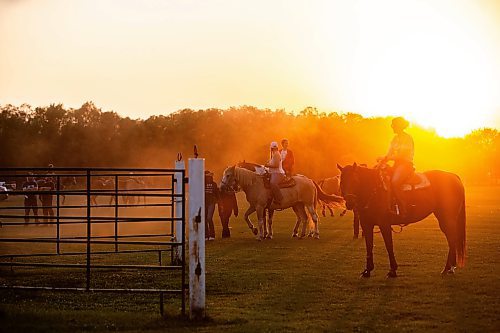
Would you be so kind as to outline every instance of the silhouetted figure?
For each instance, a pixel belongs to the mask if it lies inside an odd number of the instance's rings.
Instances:
[[[205,240],[215,240],[215,230],[213,221],[213,217],[215,210],[215,206],[218,200],[219,196],[219,190],[217,184],[213,180],[213,173],[207,170],[205,173]]]
[[[26,193],[24,200],[25,213],[24,220],[26,226],[30,221],[29,215],[31,209],[35,218],[35,223],[37,224],[39,223],[38,212],[38,208],[36,194]],[[30,173],[26,180],[22,185],[23,191],[33,192],[38,190],[38,185],[34,178],[32,173]]]
[[[42,207],[44,218],[44,220],[47,224],[50,216],[50,222],[54,222],[54,218],[53,199],[53,193],[43,193],[39,195],[39,198],[43,208]],[[38,190],[41,191],[50,191],[50,192],[55,190],[55,185],[53,181],[52,177],[47,177],[38,182]]]
[[[382,162],[394,161],[394,167],[391,182],[392,193],[395,197],[398,204],[399,212],[393,212],[405,218],[407,214],[407,206],[404,197],[402,187],[403,183],[413,174],[414,170],[413,162],[414,152],[414,144],[413,139],[409,134],[404,131],[410,123],[401,117],[397,117],[392,120],[391,126],[395,134],[394,138],[392,140],[387,154],[382,158]]]
[[[238,208],[236,196],[234,192],[221,191],[218,203],[218,213],[221,220],[222,228],[222,238],[229,238],[230,236],[229,222],[233,211],[236,218],[238,215]]]

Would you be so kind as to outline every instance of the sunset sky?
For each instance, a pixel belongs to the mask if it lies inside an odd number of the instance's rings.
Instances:
[[[446,136],[463,135],[478,127],[500,127],[500,0],[391,0],[370,1],[340,0],[336,1],[210,0],[195,1],[191,0],[0,0],[0,104],[30,104],[36,107],[61,102],[67,107],[78,107],[89,100],[105,110],[113,110],[124,116],[145,118],[154,114],[167,114],[182,108],[222,108],[244,105],[298,112],[309,105],[322,111],[356,112],[366,116],[383,115],[402,115],[421,125],[435,128],[439,134]]]

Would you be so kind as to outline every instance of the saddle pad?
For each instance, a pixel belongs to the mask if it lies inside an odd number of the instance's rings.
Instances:
[[[411,177],[412,179],[411,184],[406,184],[406,183],[402,185],[402,190],[405,191],[410,191],[416,189],[420,189],[429,187],[431,185],[430,182],[426,176],[422,173],[415,173],[415,177],[418,181],[414,181],[413,177]]]
[[[279,184],[279,188],[285,188],[292,187],[296,185],[296,182],[294,178],[292,177],[286,177],[286,178],[282,180]]]

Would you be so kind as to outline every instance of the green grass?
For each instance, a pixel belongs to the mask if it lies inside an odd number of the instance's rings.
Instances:
[[[0,331],[158,331],[181,332],[195,330],[201,332],[323,332],[337,331],[364,332],[438,331],[443,332],[500,332],[500,230],[497,225],[500,218],[500,187],[474,187],[467,190],[467,224],[468,260],[465,268],[457,270],[455,276],[441,277],[440,272],[444,265],[447,251],[446,241],[433,217],[404,229],[402,233],[394,235],[396,258],[399,264],[399,278],[391,280],[384,278],[390,266],[380,234],[375,235],[375,271],[370,279],[360,279],[359,274],[364,268],[365,249],[363,239],[352,240],[352,215],[322,218],[320,224],[321,240],[297,240],[290,237],[295,218],[288,212],[277,212],[275,219],[275,239],[258,243],[240,218],[232,221],[232,238],[206,243],[207,320],[193,323],[179,316],[179,299],[166,300],[166,316],[162,319],[158,313],[158,296],[141,295],[0,291]],[[0,280],[30,283],[47,282],[64,285],[83,280],[83,273],[56,269],[47,277],[46,272],[35,269],[4,269],[0,269]],[[106,271],[95,279],[96,284],[112,281],[122,284],[164,286],[168,277],[158,277],[144,273]],[[155,260],[154,255],[134,255],[133,260],[151,263]],[[247,206],[240,199],[240,209]],[[216,224],[219,237],[221,226]]]

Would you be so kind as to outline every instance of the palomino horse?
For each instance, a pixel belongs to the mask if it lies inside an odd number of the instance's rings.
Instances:
[[[365,234],[365,239],[367,256],[366,269],[361,273],[362,277],[370,277],[370,272],[374,269],[373,254],[373,230],[375,225],[379,226],[390,259],[390,270],[386,277],[396,277],[397,264],[394,255],[391,225],[397,225],[415,223],[433,213],[438,220],[440,228],[447,238],[449,250],[445,266],[441,274],[453,274],[457,263],[461,266],[465,264],[466,244],[466,224],[464,187],[459,177],[454,174],[438,170],[428,171],[424,173],[431,185],[426,187],[405,191],[406,201],[409,205],[408,214],[404,220],[399,216],[394,216],[389,210],[389,193],[385,188],[383,178],[378,168],[368,168],[359,166],[355,163],[344,167],[338,166],[341,171],[341,187],[342,195],[346,201],[347,209],[357,208],[359,212],[361,225]]]
[[[272,227],[274,212],[275,210],[269,207],[265,207],[263,215],[264,231],[264,238],[272,239],[272,234],[268,234],[269,229],[272,231]],[[263,165],[258,164],[250,162],[242,161],[244,162],[239,162],[236,166],[252,171],[261,176],[263,176],[268,173],[268,168]],[[296,215],[296,222],[293,230],[292,237],[298,237],[298,232],[300,225],[301,221],[304,220],[304,212],[305,214],[305,219],[309,220],[307,212],[302,209],[292,207]],[[249,226],[253,226],[250,220],[249,221],[249,216],[255,212],[257,208],[250,206],[245,215],[245,220]],[[307,235],[311,238],[314,234],[314,224]],[[254,234],[257,234],[258,230],[257,227],[253,229]],[[267,219],[266,216],[266,210],[267,212]],[[271,229],[267,226],[270,225]]]
[[[279,209],[292,208],[298,216],[300,216],[303,223],[301,238],[305,236],[307,224],[307,217],[306,208],[311,216],[315,225],[314,230],[314,236],[319,239],[318,220],[318,216],[315,210],[318,200],[322,200],[342,202],[342,198],[335,196],[328,196],[311,180],[304,176],[293,176],[296,183],[293,187],[281,189],[283,200],[279,206],[273,203],[269,206],[270,190],[265,187],[264,178],[249,170],[235,166],[225,169],[222,179],[221,188],[234,188],[238,186],[245,192],[247,200],[250,206],[245,215],[245,220],[252,231],[256,234],[258,232],[249,219],[248,216],[256,210],[259,222],[258,234],[259,232],[258,240],[262,240],[264,235],[264,211],[266,207],[273,210]],[[268,224],[269,229],[268,234],[271,239],[273,234],[272,227],[272,223]]]

